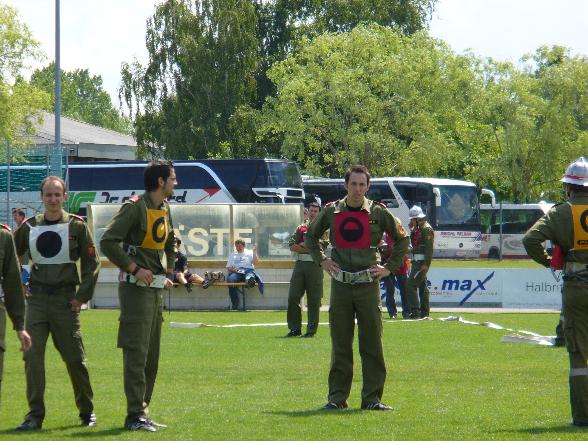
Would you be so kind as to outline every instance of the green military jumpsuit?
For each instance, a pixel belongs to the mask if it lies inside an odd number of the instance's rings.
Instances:
[[[287,315],[288,328],[296,333],[300,333],[302,325],[301,300],[306,290],[307,295],[308,311],[308,321],[306,334],[310,336],[316,334],[318,328],[321,300],[323,293],[323,272],[320,266],[315,263],[310,255],[306,253],[294,253],[296,261],[295,266],[290,281]],[[303,245],[305,233],[308,227],[309,223],[308,221],[299,226],[291,237],[289,243],[290,248],[296,244]]]
[[[3,367],[3,359],[6,348],[5,334],[6,326],[6,314],[7,312],[13,324],[14,330],[18,332],[24,330],[24,319],[25,309],[24,296],[21,283],[19,265],[12,236],[8,227],[4,225],[0,225],[0,267],[1,271],[0,276],[1,283],[0,294],[0,390],[1,390]]]
[[[565,257],[563,292],[563,315],[565,340],[570,362],[569,380],[571,409],[574,423],[581,425],[588,425],[588,222],[588,193],[575,193],[566,203],[555,206],[533,225],[523,238],[523,243],[529,256],[540,264],[549,267],[550,259],[542,245],[547,240],[562,247]],[[581,277],[575,277],[575,272]],[[585,270],[578,270],[581,266]]]
[[[409,318],[414,319],[428,317],[430,314],[430,294],[427,282],[427,273],[420,270],[424,264],[430,269],[433,254],[434,244],[434,231],[430,224],[425,221],[417,219],[417,225],[411,232],[412,253],[411,266],[411,271],[408,278],[407,283],[406,293],[410,314]]]
[[[126,427],[135,419],[148,417],[148,407],[152,397],[158,368],[160,348],[161,330],[163,318],[162,309],[162,289],[142,286],[122,280],[119,284],[118,290],[120,307],[119,327],[117,344],[123,351],[124,387],[127,403]],[[141,268],[150,270],[154,275],[165,275],[172,271],[175,258],[175,238],[169,215],[169,206],[166,201],[160,206],[155,206],[147,192],[139,197],[135,197],[123,205],[107,227],[100,242],[101,251],[114,264],[121,269],[123,277],[128,276],[125,272],[134,261]]]
[[[359,350],[362,362],[363,385],[362,392],[362,407],[381,402],[386,376],[386,368],[383,354],[381,305],[379,281],[351,284],[338,281],[332,278],[329,315],[332,346],[328,401],[335,403],[345,402],[349,395],[352,383],[353,369],[353,345],[355,322],[357,318],[358,328]],[[399,268],[408,250],[408,238],[399,220],[392,215],[383,205],[365,198],[362,207],[356,210],[348,208],[345,198],[326,206],[310,225],[305,238],[305,244],[316,263],[321,263],[326,257],[319,244],[321,237],[326,230],[330,228],[329,239],[333,247],[331,258],[345,272],[360,272],[378,264],[381,260],[377,248],[384,232],[387,232],[394,241],[394,246],[390,257],[385,266],[391,273]]]
[[[31,349],[24,354],[29,412],[25,419],[42,425],[45,415],[44,393],[45,389],[45,351],[47,340],[50,334],[67,368],[73,388],[75,401],[81,416],[93,413],[93,393],[86,364],[85,352],[80,329],[80,314],[71,310],[70,301],[75,298],[82,303],[86,303],[92,298],[99,271],[100,263],[95,250],[94,241],[86,223],[81,217],[62,211],[62,218],[56,222],[47,222],[42,213],[28,219],[16,230],[14,239],[18,256],[28,254],[31,266],[30,279],[29,283],[31,295],[27,302],[25,321],[25,327],[32,340]],[[67,228],[69,251],[69,263],[38,263],[30,246],[30,236],[32,228],[59,224],[69,224]],[[61,239],[53,234],[43,234],[46,240],[37,239],[35,251],[46,257],[56,254],[58,250],[64,250]],[[77,264],[79,260],[79,274]]]

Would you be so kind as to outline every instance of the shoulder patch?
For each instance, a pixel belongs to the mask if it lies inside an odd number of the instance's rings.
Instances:
[[[325,206],[326,207],[331,207],[335,205],[336,201],[330,201],[332,202],[328,202]]]
[[[379,201],[374,201],[374,203],[382,208],[387,209],[386,205],[383,203]]]
[[[134,195],[128,199],[128,201],[134,204],[138,203],[140,199],[140,196],[138,195]]]
[[[86,219],[82,216],[76,214],[70,213],[69,212],[70,217],[71,217],[78,220],[82,222],[86,222]]]
[[[0,226],[1,228],[10,232],[11,230],[11,228],[6,224],[0,224]]]

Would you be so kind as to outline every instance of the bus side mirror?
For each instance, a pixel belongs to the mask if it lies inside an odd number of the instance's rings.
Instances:
[[[493,191],[489,189],[483,189],[485,188],[481,189],[481,195],[486,195],[490,197],[491,199],[491,205],[493,208],[496,204],[496,200],[495,195]]]
[[[439,188],[435,187],[433,187],[433,192],[435,196],[435,205],[436,207],[440,207],[441,205],[441,194]]]

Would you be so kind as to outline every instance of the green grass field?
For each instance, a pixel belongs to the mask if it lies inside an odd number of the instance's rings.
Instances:
[[[557,440],[586,439],[587,432],[570,426],[567,378],[567,354],[565,349],[499,342],[505,331],[453,322],[429,321],[386,321],[384,325],[384,344],[388,370],[384,402],[395,407],[393,412],[360,411],[361,368],[358,354],[349,411],[322,412],[317,410],[326,400],[330,344],[327,326],[321,326],[315,339],[285,339],[286,326],[188,329],[170,327],[170,321],[216,324],[285,322],[285,312],[166,312],[159,374],[150,416],[170,426],[154,434],[135,434],[121,429],[125,411],[120,350],[116,349],[117,311],[94,310],[83,313],[83,329],[99,424],[94,428],[79,428],[72,392],[63,363],[49,342],[47,354],[47,414],[42,433],[18,434],[11,429],[22,421],[26,408],[23,367],[12,330],[6,355],[0,415],[0,439],[12,440],[117,439],[155,438],[169,440]],[[476,321],[490,321],[505,326],[551,335],[558,318],[557,314],[464,314],[465,318]]]

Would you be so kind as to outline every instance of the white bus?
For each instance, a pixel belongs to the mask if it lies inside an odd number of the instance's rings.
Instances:
[[[393,214],[400,218],[404,226],[408,229],[408,211],[414,205],[420,206],[427,215],[428,221],[435,230],[435,257],[447,257],[476,258],[480,257],[481,243],[479,208],[479,189],[474,183],[460,180],[435,178],[389,177],[385,178],[371,178],[368,198],[384,203]],[[307,198],[315,195],[320,198],[322,204],[342,198],[346,193],[343,179],[302,179]]]
[[[170,199],[171,203],[304,203],[304,195],[301,176],[295,162],[281,159],[233,159],[225,160],[176,161],[174,165],[178,181],[174,196]],[[87,203],[119,203],[124,202],[134,195],[144,193],[143,170],[148,162],[142,161],[132,162],[106,162],[72,163],[67,166],[66,179],[68,186],[68,211],[84,215]],[[0,194],[6,201],[5,205],[0,202],[1,220],[7,219],[12,208],[24,208],[28,216],[35,214],[42,206],[39,194],[39,184],[47,172],[47,166],[13,165],[9,167],[0,165]],[[10,191],[6,191],[10,181]]]
[[[481,257],[494,259],[505,258],[518,259],[529,258],[522,243],[522,238],[529,228],[552,207],[553,203],[543,202],[538,203],[518,204],[505,203],[497,204],[480,204],[480,215],[482,230],[482,242]]]

